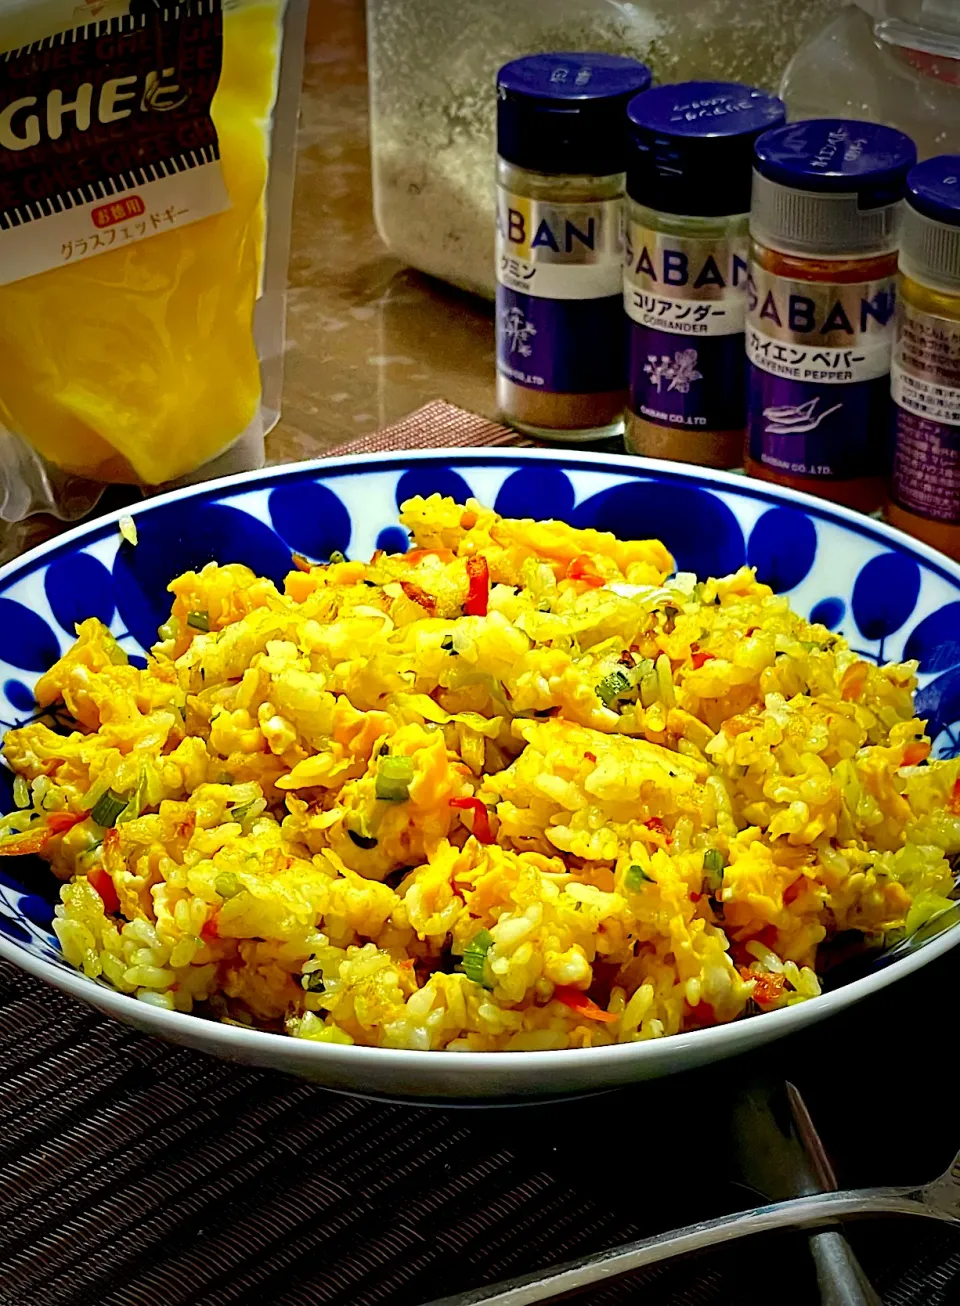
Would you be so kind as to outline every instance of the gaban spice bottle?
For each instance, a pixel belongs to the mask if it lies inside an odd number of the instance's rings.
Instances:
[[[741,84],[697,81],[656,88],[632,101],[628,108],[630,133],[625,224],[624,306],[629,320],[629,394],[624,443],[631,452],[724,468],[742,465],[746,414],[744,335],[748,257],[748,227],[754,147],[758,135],[785,121],[785,107],[778,98]]]
[[[932,158],[918,165],[909,175],[900,254],[901,281],[891,379],[894,404],[893,463],[887,514],[891,522],[960,560],[960,155]]]
[[[747,323],[748,385],[748,471],[756,476],[809,491],[867,512],[881,506],[889,450],[889,374],[894,325],[897,251],[907,173],[917,160],[912,140],[892,127],[850,120],[816,119],[773,129],[757,141],[750,228],[752,239]]]
[[[622,232],[627,102],[650,85],[650,70],[632,59],[604,54],[553,53],[528,56],[505,65],[498,74],[497,238],[497,397],[502,414],[516,427],[544,438],[577,441],[601,439],[621,433],[626,383],[626,336],[622,305]]]

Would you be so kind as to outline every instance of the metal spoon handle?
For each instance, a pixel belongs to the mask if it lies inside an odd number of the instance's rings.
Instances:
[[[815,1265],[822,1306],[883,1306],[882,1300],[869,1282],[849,1244],[841,1232],[830,1229],[810,1234],[810,1249]]]
[[[749,1235],[791,1227],[809,1227],[865,1215],[912,1214],[943,1218],[937,1211],[924,1204],[917,1188],[879,1188],[816,1194],[710,1220],[624,1245],[547,1270],[435,1301],[427,1306],[524,1306],[615,1277],[669,1257],[688,1253]]]

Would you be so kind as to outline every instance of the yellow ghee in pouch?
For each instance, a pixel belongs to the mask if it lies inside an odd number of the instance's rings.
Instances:
[[[223,14],[222,71],[211,109],[230,206],[224,212],[0,287],[0,422],[64,471],[102,481],[159,484],[196,470],[235,441],[257,416],[261,397],[260,369],[252,330],[263,259],[270,119],[276,91],[281,41],[282,0],[229,4]]]

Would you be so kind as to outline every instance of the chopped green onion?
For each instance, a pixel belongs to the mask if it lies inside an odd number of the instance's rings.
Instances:
[[[635,892],[639,890],[644,882],[649,883],[656,883],[656,881],[644,871],[642,867],[636,864],[632,864],[627,870],[625,878],[625,884],[628,889]]]
[[[598,683],[594,690],[606,708],[611,709],[620,696],[630,691],[632,687],[631,679],[622,671],[616,670]]]
[[[714,894],[718,893],[722,886],[723,875],[726,865],[723,854],[717,848],[708,848],[704,854],[703,861],[704,880],[709,893]]]
[[[129,806],[129,798],[116,794],[112,789],[108,789],[99,799],[93,809],[91,815],[93,822],[103,828],[109,828],[114,827],[118,816]]]
[[[188,626],[198,631],[206,633],[210,631],[210,624],[208,612],[198,611],[188,613],[186,621]]]
[[[28,784],[23,776],[18,775],[14,780],[13,791],[14,802],[17,808],[24,809],[30,806],[30,790]]]
[[[403,756],[388,756],[379,759],[375,783],[375,796],[379,801],[406,802],[410,797],[409,786],[414,776],[414,766],[411,758]]]
[[[225,814],[231,821],[242,822],[250,812],[253,807],[258,800],[254,799],[245,803],[237,804],[232,807],[228,808]]]
[[[112,632],[104,630],[104,647],[110,661],[114,665],[126,665],[129,661],[128,656],[120,646]]]
[[[660,698],[660,682],[653,662],[645,658],[637,667],[635,673],[639,687],[640,700],[643,707],[649,707]]]
[[[176,638],[177,632],[177,626],[175,621],[172,619],[161,625],[158,629],[158,638],[162,643]]]
[[[335,549],[329,556],[329,564],[334,564],[345,563],[346,558],[343,552]]]
[[[305,976],[303,980],[303,987],[309,992],[315,993],[324,991],[325,987],[325,983],[322,971],[318,970]]]
[[[223,872],[218,874],[214,882],[214,889],[220,897],[226,899],[232,898],[242,891],[242,886],[236,874],[232,872]]]
[[[378,840],[374,837],[365,836],[356,831],[347,829],[347,834],[355,845],[362,850],[371,850],[377,846]]]
[[[146,799],[147,782],[145,771],[141,769],[137,785],[132,797],[123,811],[116,817],[117,825],[122,821],[127,822],[135,819],[140,815]]]
[[[484,971],[487,954],[493,943],[493,938],[489,931],[482,928],[465,948],[461,964],[462,971],[474,982],[488,988],[494,987],[487,983],[484,976]]]
[[[121,537],[134,548],[138,543],[138,532],[133,518],[129,515],[124,515],[119,518],[118,526]]]

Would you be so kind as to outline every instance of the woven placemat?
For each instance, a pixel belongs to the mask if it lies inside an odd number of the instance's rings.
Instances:
[[[515,1109],[436,1109],[347,1098],[274,1073],[235,1066],[148,1038],[0,963],[0,1303],[7,1306],[217,1306],[247,1302],[286,1306],[408,1306],[754,1202],[735,1182],[737,1166],[724,1132],[731,1102],[748,1076],[788,1073],[804,1087],[847,1182],[895,1182],[931,1176],[951,1151],[949,1058],[936,1053],[938,1040],[953,1041],[929,995],[954,987],[957,969],[946,958],[915,983],[899,985],[897,1003],[866,1003],[857,1016],[761,1056],[596,1098]],[[648,1306],[808,1305],[818,1300],[804,1238],[790,1235],[665,1265],[592,1291],[581,1299],[607,1306],[641,1300]],[[936,1228],[901,1222],[856,1233],[856,1249],[889,1306],[935,1306],[959,1300],[960,1238]],[[512,443],[504,427],[435,403],[396,426],[336,451]]]

